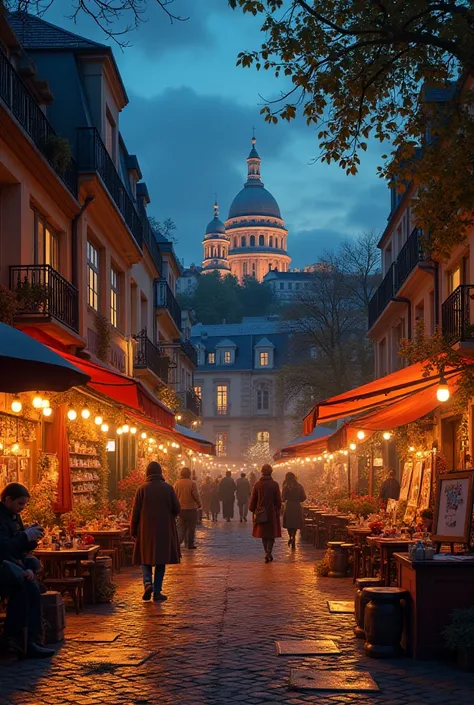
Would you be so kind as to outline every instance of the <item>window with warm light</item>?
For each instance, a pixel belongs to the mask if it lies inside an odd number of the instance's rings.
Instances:
[[[118,327],[118,319],[119,297],[119,276],[117,271],[113,268],[111,268],[110,273],[111,273],[110,288],[110,320],[112,325],[116,328]]]
[[[219,457],[225,457],[227,453],[227,433],[223,432],[218,432],[216,436],[216,455]]]
[[[269,391],[265,389],[257,390],[257,411],[264,411],[269,409]]]
[[[231,364],[232,362],[232,356],[230,351],[225,351],[224,354],[224,364]]]
[[[59,269],[59,239],[58,235],[51,227],[44,217],[35,211],[35,225],[34,246],[35,250],[34,254],[35,260],[35,264],[46,264],[57,270]]]
[[[261,431],[257,432],[257,442],[262,443],[269,444],[270,436],[269,432],[267,431]]]
[[[200,386],[194,386],[194,392],[196,397],[200,400],[202,400],[202,387]]]
[[[220,415],[226,415],[228,412],[228,385],[218,385],[216,394],[217,398],[217,413]]]
[[[99,267],[99,251],[88,240],[87,245],[87,271],[88,293],[88,303],[90,307],[97,311],[99,310],[99,276],[100,272]]]
[[[215,353],[209,353],[208,356],[208,364],[215,364]]]
[[[260,352],[259,355],[259,365],[262,367],[267,367],[269,364],[269,353],[267,352]]]
[[[243,264],[243,275],[244,277],[248,275],[248,264],[249,263],[245,262]]]

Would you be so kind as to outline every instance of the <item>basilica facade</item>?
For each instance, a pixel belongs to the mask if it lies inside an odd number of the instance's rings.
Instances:
[[[269,271],[285,272],[289,270],[291,259],[287,252],[287,231],[277,202],[270,192],[264,188],[260,172],[261,160],[256,149],[256,141],[254,136],[251,150],[247,159],[248,175],[244,186],[234,199],[230,207],[228,217],[224,224],[220,219],[217,202],[214,207],[214,217],[208,225],[203,242],[204,254],[202,273],[217,271],[224,276],[230,272],[241,282],[247,276],[252,276],[260,282]]]

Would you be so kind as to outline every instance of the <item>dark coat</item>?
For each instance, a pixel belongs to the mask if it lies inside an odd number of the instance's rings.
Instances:
[[[262,475],[259,481],[255,484],[250,501],[249,508],[251,512],[262,509],[266,509],[268,519],[266,523],[262,524],[254,523],[253,528],[252,535],[257,538],[271,539],[272,538],[281,537],[280,512],[282,503],[279,485],[268,475]]]
[[[249,481],[245,478],[237,478],[236,485],[236,496],[238,504],[247,504],[249,500],[251,493],[250,485]]]
[[[386,504],[389,498],[390,499],[398,500],[400,493],[400,485],[396,478],[387,478],[382,484],[380,492],[380,499]]]
[[[200,492],[202,507],[203,512],[208,513],[210,512],[212,484],[211,482],[204,482],[201,486]]]
[[[289,529],[301,529],[303,526],[303,513],[301,503],[306,500],[306,496],[304,488],[300,483],[296,483],[296,485],[289,487],[284,485],[282,492],[282,501],[284,502],[283,527]]]
[[[210,509],[211,513],[215,514],[219,514],[220,512],[219,486],[215,483],[211,486],[210,497]]]
[[[224,518],[233,518],[234,512],[234,508],[236,485],[235,481],[230,477],[226,476],[220,481],[219,490],[219,497],[222,502],[222,512]]]
[[[12,515],[2,502],[0,502],[0,562],[4,560],[17,563],[24,561],[28,553],[36,549],[37,543],[33,541],[29,541],[24,531],[24,527],[20,515]]]
[[[133,555],[133,563],[137,565],[142,564],[152,565],[175,564],[180,562],[180,554],[176,520],[181,508],[173,487],[166,482],[162,476],[152,475],[137,490],[132,511],[130,532],[132,536],[136,538]]]

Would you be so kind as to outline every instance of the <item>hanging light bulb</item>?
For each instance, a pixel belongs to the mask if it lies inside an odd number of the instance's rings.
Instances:
[[[131,427],[130,429],[130,433],[133,435],[135,435],[137,432],[137,428],[135,427]]]
[[[44,399],[42,399],[42,408],[49,408],[50,406],[50,401],[46,398]]]
[[[101,429],[104,433],[108,432],[109,428],[108,424],[106,423],[102,423],[101,425]]]
[[[76,420],[77,416],[77,412],[70,406],[68,410],[67,415],[69,420],[72,421]]]
[[[365,437],[365,432],[361,430],[357,432],[357,437],[359,440],[363,440]]]
[[[410,452],[414,452],[415,450],[414,446],[410,446],[409,449]]]
[[[163,450],[164,455],[165,454],[169,453],[168,452],[168,451],[165,447]]]
[[[158,447],[159,450],[163,450],[164,448],[163,444],[160,444]]]
[[[130,429],[130,426],[128,424],[124,424],[122,427],[123,434],[124,433],[128,433]]]
[[[383,439],[387,441],[391,439],[392,435],[391,433],[386,431],[386,432],[383,433]]]
[[[82,418],[86,420],[90,418],[91,413],[87,405],[82,409],[81,414]]]
[[[101,426],[103,423],[103,417],[99,411],[97,415],[96,415],[94,419],[94,423],[99,426]]]
[[[50,417],[52,415],[52,411],[51,407],[47,406],[49,407],[44,407],[42,411],[44,416],[46,417]]]
[[[450,397],[450,392],[449,387],[443,373],[441,374],[439,384],[436,393],[438,401],[444,403],[448,401]]]
[[[35,409],[39,409],[42,408],[43,403],[43,399],[42,398],[37,391],[32,401],[32,404]]]
[[[343,453],[344,456],[348,456],[348,451],[346,450],[344,450]]]
[[[334,455],[332,454],[330,454],[329,457],[330,460],[333,460],[334,459]]]
[[[147,437],[147,436],[146,432],[142,432],[141,437],[144,441]]]
[[[117,435],[122,435],[123,431],[123,429],[124,428],[120,427],[118,428],[117,429]]]
[[[20,446],[18,442],[16,442],[12,445],[11,450],[12,452],[16,453],[20,451]]]
[[[22,408],[22,403],[18,395],[15,395],[11,404],[11,410],[15,413],[17,413],[21,412]]]
[[[351,451],[355,451],[357,447],[355,443],[350,443],[349,447]]]
[[[179,421],[183,420],[182,419],[182,415],[181,414],[177,414],[176,416],[176,420]]]

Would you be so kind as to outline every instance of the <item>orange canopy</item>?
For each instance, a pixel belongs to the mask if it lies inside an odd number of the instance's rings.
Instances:
[[[281,460],[288,458],[315,455],[319,455],[327,450],[328,446],[328,439],[332,436],[330,434],[308,441],[295,441],[287,446],[280,449],[273,456],[275,461]]]
[[[417,363],[357,388],[331,398],[316,405],[312,409],[303,420],[304,434],[308,435],[315,427],[317,423],[323,424],[373,410],[389,404],[394,401],[405,400],[407,403],[405,407],[407,416],[415,414],[414,419],[419,418],[438,406],[435,389],[439,381],[439,373],[423,377],[423,363]],[[459,368],[444,371],[448,381],[455,378],[459,375]],[[428,400],[434,401],[432,407],[421,413],[418,406],[418,401],[422,401],[427,408],[432,403]],[[418,397],[418,392],[427,391],[427,396]],[[406,420],[396,425],[402,425],[410,422]],[[412,404],[417,408],[411,411]]]

